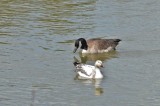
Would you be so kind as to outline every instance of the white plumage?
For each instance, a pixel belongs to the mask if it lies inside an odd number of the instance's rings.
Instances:
[[[76,65],[76,71],[78,75],[78,78],[81,79],[102,79],[103,77],[102,73],[101,72],[100,67],[103,67],[102,62],[103,61],[98,60],[95,62],[95,66],[84,64],[79,63],[75,62],[74,63],[75,67]]]

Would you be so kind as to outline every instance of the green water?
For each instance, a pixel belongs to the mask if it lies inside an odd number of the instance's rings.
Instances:
[[[0,105],[3,106],[160,106],[160,96],[159,92],[160,86],[160,44],[159,46],[160,38],[160,20],[159,22],[160,14],[160,1],[156,0],[101,0],[99,1],[93,0],[17,0],[1,0],[0,3],[0,79]],[[123,39],[117,47],[117,51],[106,54],[90,55],[84,55],[77,53],[73,53],[73,45],[74,40],[81,37],[88,39],[97,37],[104,38],[118,38]],[[105,77],[103,80],[77,80],[74,71],[75,69],[72,63],[76,60],[89,64],[93,64],[98,58],[104,62],[103,72]]]

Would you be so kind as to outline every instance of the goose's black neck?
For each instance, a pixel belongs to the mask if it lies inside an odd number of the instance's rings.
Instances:
[[[87,50],[88,48],[88,46],[86,40],[84,38],[81,38],[77,39],[75,43],[75,47],[79,48],[77,47],[79,47],[79,42],[81,42],[81,49],[83,49]]]

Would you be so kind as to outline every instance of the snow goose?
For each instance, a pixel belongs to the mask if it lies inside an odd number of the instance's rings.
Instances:
[[[79,47],[79,42],[80,44],[81,42],[81,46],[80,48],[83,50],[80,52],[85,53],[106,53],[113,50],[116,50],[116,47],[121,40],[119,39],[105,39],[95,38],[87,40],[87,42],[84,38],[80,38],[76,40],[75,43],[75,48],[73,52],[75,53]]]
[[[100,67],[103,67],[102,62],[103,61],[98,60],[95,62],[95,66],[84,64],[76,62],[73,63],[76,68],[76,71],[79,79],[102,79],[103,77],[102,73],[101,72]]]

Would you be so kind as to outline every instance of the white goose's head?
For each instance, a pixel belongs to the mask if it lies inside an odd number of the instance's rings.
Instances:
[[[95,66],[98,67],[98,68],[103,67],[103,62],[101,60],[97,60],[95,63]]]

